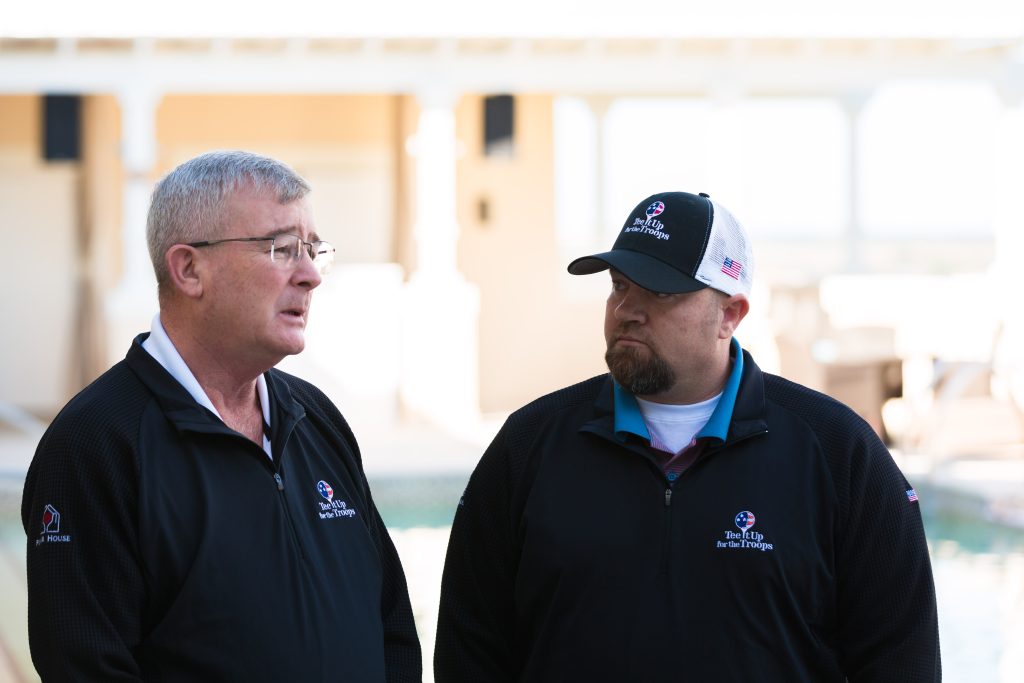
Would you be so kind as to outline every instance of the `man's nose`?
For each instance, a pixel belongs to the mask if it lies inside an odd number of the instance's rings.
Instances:
[[[314,289],[322,282],[322,275],[309,254],[305,249],[302,249],[298,264],[294,272],[293,279],[297,285]]]
[[[621,322],[643,322],[645,319],[645,310],[642,296],[638,295],[634,288],[632,288],[625,293],[614,309],[614,314],[617,320]]]

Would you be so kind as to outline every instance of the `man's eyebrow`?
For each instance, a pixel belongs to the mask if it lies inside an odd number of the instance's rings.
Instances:
[[[264,236],[270,238],[288,234],[297,235],[301,234],[298,226],[286,226],[267,232]],[[316,232],[312,232],[305,241],[312,242],[320,241],[320,237]]]

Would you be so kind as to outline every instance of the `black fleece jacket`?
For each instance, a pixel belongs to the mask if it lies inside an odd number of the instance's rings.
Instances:
[[[435,656],[437,683],[658,681],[745,682],[939,681],[941,677],[934,584],[918,503],[887,450],[867,424],[839,402],[781,378],[762,373],[745,351],[743,373],[726,440],[708,439],[695,463],[670,485],[642,438],[614,431],[613,381],[603,375],[544,397],[512,414],[477,466],[455,516],[444,572]]]
[[[258,445],[230,429],[203,407],[141,347],[142,334],[124,359],[76,396],[55,419],[40,442],[26,479],[21,515],[28,539],[29,634],[33,660],[44,681],[420,681],[420,651],[400,560],[371,498],[355,439],[341,414],[317,388],[275,369],[265,374],[270,395],[273,462]]]

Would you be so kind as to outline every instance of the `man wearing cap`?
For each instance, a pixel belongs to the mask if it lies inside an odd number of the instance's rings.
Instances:
[[[478,464],[456,512],[444,571],[435,658],[437,683],[508,681],[757,681],[761,682],[936,681],[941,679],[934,584],[916,495],[872,429],[847,407],[822,394],[761,371],[732,335],[748,311],[754,261],[747,235],[730,213],[707,196],[671,191],[646,198],[630,214],[611,251],[574,260],[568,270],[577,276],[610,270],[612,288],[606,306],[607,373],[541,398],[511,415]]]

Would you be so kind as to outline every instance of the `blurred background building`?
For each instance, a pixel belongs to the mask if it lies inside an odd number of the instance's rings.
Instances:
[[[604,15],[589,4],[516,6],[506,26],[493,18],[459,14],[466,2],[425,10],[394,1],[351,13],[301,1],[285,19],[209,9],[169,17],[129,15],[63,6],[61,15],[20,8],[0,35],[0,225],[12,256],[3,272],[6,331],[0,370],[0,402],[44,419],[121,355],[155,310],[155,287],[144,245],[145,215],[152,183],[178,163],[209,148],[245,148],[284,159],[310,180],[320,231],[338,245],[342,267],[319,291],[308,354],[294,362],[377,420],[419,417],[453,430],[601,370],[600,299],[606,285],[571,281],[563,267],[572,256],[608,246],[628,209],[645,195],[673,187],[710,192],[745,220],[757,243],[760,325],[750,325],[747,342],[776,370],[852,402],[881,431],[881,401],[910,388],[915,399],[938,380],[968,362],[982,385],[1017,326],[1012,298],[1020,291],[1012,256],[1021,228],[1024,65],[1020,12],[944,15],[937,9],[823,12],[804,2],[766,8],[748,2],[711,14],[653,1]],[[1006,396],[1016,388],[1013,357],[999,357]],[[895,276],[878,287],[876,274]]]
[[[985,496],[984,513],[1011,525],[1024,509],[1024,314],[1019,261],[1024,236],[1024,7],[1004,0],[977,0],[968,12],[932,2],[863,2],[834,8],[820,2],[739,0],[719,7],[688,1],[478,3],[450,0],[427,4],[385,0],[359,7],[299,0],[287,4],[183,2],[144,9],[119,0],[15,6],[0,2],[0,236],[8,254],[0,273],[0,433],[34,435],[72,395],[122,356],[156,311],[155,285],[143,238],[148,197],[156,180],[180,162],[209,149],[244,148],[285,160],[309,180],[319,233],[338,247],[339,264],[316,293],[306,352],[283,365],[326,389],[364,440],[389,446],[367,451],[368,470],[469,471],[499,417],[541,394],[603,371],[601,326],[606,279],[570,277],[564,267],[572,257],[608,248],[631,207],[653,191],[707,191],[746,223],[758,257],[754,309],[737,336],[765,368],[830,393],[854,407],[892,444],[907,471],[977,489]],[[4,470],[21,476],[32,452],[0,453]],[[997,666],[1024,666],[1024,653]]]

